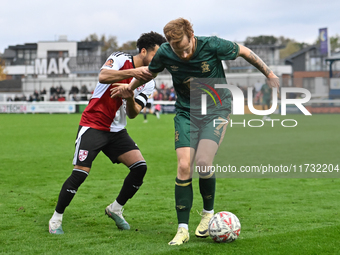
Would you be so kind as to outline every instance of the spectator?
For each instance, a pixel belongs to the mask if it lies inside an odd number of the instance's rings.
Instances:
[[[85,84],[81,86],[80,93],[83,94],[88,94],[89,92],[87,87]]]
[[[156,97],[155,96],[155,100],[162,101],[164,96],[163,95],[162,91],[160,90],[158,90],[158,93]]]
[[[79,98],[78,98],[76,93],[74,93],[71,98],[72,101],[79,101]]]
[[[36,89],[33,94],[33,101],[40,101],[39,94],[39,93]]]
[[[79,92],[79,88],[77,86],[73,85],[71,88],[70,92],[68,93],[71,94],[78,94]]]
[[[252,92],[254,92],[253,94],[254,100],[254,104],[259,104],[260,102],[261,93],[261,89],[263,84],[258,80],[257,81],[254,85],[254,90],[256,90]]]
[[[50,100],[51,101],[58,101],[58,97],[57,93],[55,93],[51,95]]]
[[[160,89],[163,90],[165,89],[166,85],[162,82],[160,86]]]
[[[52,95],[56,93],[57,93],[57,92],[56,88],[52,85],[52,87],[50,89],[50,95]]]
[[[21,101],[27,101],[27,99],[25,95],[23,94],[20,100]]]
[[[169,101],[175,101],[176,100],[176,96],[174,88],[172,87],[170,90]]]
[[[65,91],[63,87],[62,86],[61,84],[60,86],[56,88],[58,96],[59,95],[65,94]]]

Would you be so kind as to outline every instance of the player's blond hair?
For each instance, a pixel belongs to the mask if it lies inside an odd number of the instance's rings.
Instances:
[[[190,39],[194,32],[192,25],[189,21],[183,18],[178,18],[167,23],[163,29],[164,34],[168,42],[176,43],[182,41],[182,40],[185,34]]]

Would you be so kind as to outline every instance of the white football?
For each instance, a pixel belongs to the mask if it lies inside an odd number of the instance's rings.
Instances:
[[[210,219],[209,226],[209,234],[214,241],[220,243],[221,243],[228,242],[226,243],[232,242],[237,239],[240,233],[241,227],[240,221],[239,220],[236,215],[230,212],[224,211],[222,211],[217,213]]]

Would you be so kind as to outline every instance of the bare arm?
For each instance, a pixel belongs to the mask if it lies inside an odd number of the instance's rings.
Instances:
[[[142,110],[142,106],[135,102],[133,95],[132,97],[126,99],[126,112],[127,116],[131,119],[135,118],[140,112]]]
[[[127,85],[123,84],[112,84],[118,86],[114,86],[111,90],[111,98],[119,97],[126,98],[130,97],[131,93],[138,87],[150,81],[151,79],[156,77],[157,75],[157,73],[152,73],[151,71],[152,77],[153,78],[147,79],[141,79],[143,80],[133,79],[131,83]]]
[[[274,78],[278,79],[278,78],[272,71],[263,61],[260,57],[259,57],[252,51],[248,48],[242,45],[238,45],[239,47],[239,56],[243,57],[244,59],[255,67],[260,71],[268,78]]]
[[[152,76],[150,72],[149,73],[148,68],[147,66],[143,66],[143,67],[136,68],[123,70],[103,69],[101,71],[99,75],[99,82],[105,84],[111,84],[129,78],[134,77],[137,79],[145,80],[150,79],[151,81],[152,77]]]
[[[147,80],[138,80],[136,79],[131,82],[128,87],[130,89],[133,91],[138,87],[144,84],[145,84],[157,76],[158,73],[154,73],[149,71],[152,75],[152,78]]]

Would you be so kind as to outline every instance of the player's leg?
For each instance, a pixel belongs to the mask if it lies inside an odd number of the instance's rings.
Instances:
[[[169,245],[181,245],[189,240],[189,232],[188,228],[189,218],[193,200],[192,177],[192,170],[190,162],[192,162],[194,154],[194,149],[189,147],[182,147],[176,149],[177,159],[177,173],[175,185],[175,200],[177,216],[178,224],[177,234],[175,236],[169,243]]]
[[[150,105],[152,104],[148,103],[147,103],[143,110],[144,119],[144,123],[147,123],[147,115],[149,111],[150,113]]]
[[[124,230],[130,229],[129,225],[124,218],[122,214],[123,210],[123,207],[129,199],[133,197],[143,183],[143,179],[145,175],[147,170],[147,166],[145,161],[140,151],[135,143],[124,129],[116,134],[117,138],[110,144],[103,148],[103,152],[110,158],[113,163],[122,163],[126,165],[130,170],[124,181],[124,182],[119,194],[116,199],[113,203],[106,207],[105,212],[107,215],[115,221],[118,228]]]
[[[219,146],[223,140],[227,126],[226,120],[218,115],[211,117],[211,121],[207,122],[205,125],[201,126],[200,133],[200,139],[197,148],[195,160],[199,175],[199,186],[201,195],[203,200],[203,204],[202,217],[200,222],[194,234],[198,237],[204,238],[209,235],[208,230],[208,224],[211,218],[214,214],[214,202],[216,186],[216,179],[215,174],[212,170],[211,167]],[[214,119],[222,119],[226,121],[219,122],[222,123],[214,127]],[[229,121],[229,116],[227,118]]]
[[[147,112],[146,105],[143,109],[143,111],[144,123],[148,122],[147,121],[147,115],[146,110]]]
[[[52,217],[49,222],[49,232],[53,234],[63,234],[62,228],[62,224],[63,214],[66,208],[70,203],[77,192],[80,185],[84,182],[88,175],[90,171],[92,163],[95,158],[101,149],[99,149],[105,142],[105,138],[98,136],[98,131],[94,129],[84,128],[86,127],[79,127],[76,143],[76,147],[73,162],[74,168],[71,174],[62,186],[61,190],[59,194],[57,205],[54,213]]]
[[[155,105],[155,113],[157,118],[160,119],[160,117],[161,105],[157,104],[159,105]]]
[[[189,236],[188,227],[190,212],[192,205],[193,200],[192,179],[192,163],[194,158],[195,150],[190,147],[190,117],[189,113],[185,112],[181,112],[176,114],[175,121],[175,145],[177,157],[177,173],[175,185],[175,199],[178,224],[177,234],[175,236],[169,243],[169,245],[181,245],[189,240]]]
[[[203,139],[199,141],[199,142],[196,154],[196,169],[198,169],[199,179],[199,185],[200,193],[202,197],[203,201],[203,208],[201,216],[202,216],[200,223],[197,227],[195,233],[197,237],[205,238],[209,235],[208,230],[208,224],[210,220],[214,213],[214,203],[216,184],[216,180],[214,172],[211,171],[213,160],[218,148],[218,145],[215,141],[207,139]]]
[[[266,101],[267,109],[270,109],[270,101],[272,100],[268,99]],[[270,120],[271,120],[271,116],[269,114],[267,119]]]

